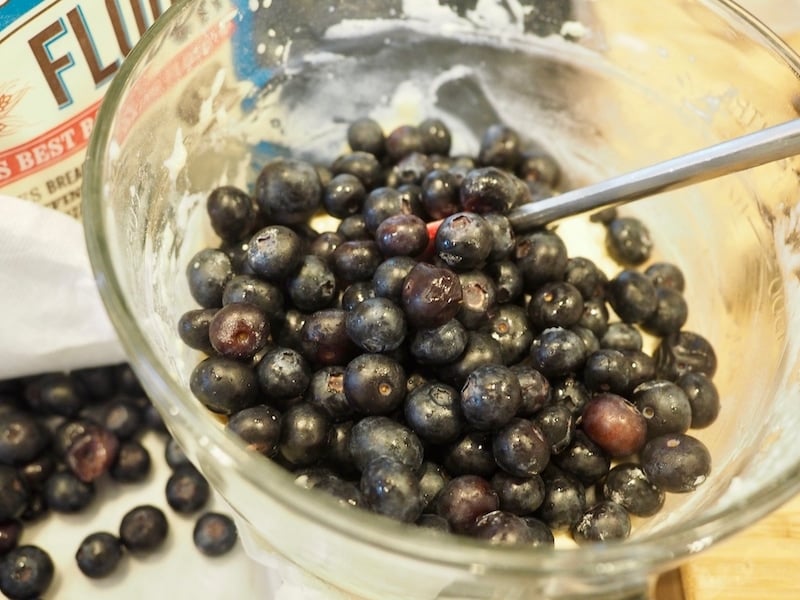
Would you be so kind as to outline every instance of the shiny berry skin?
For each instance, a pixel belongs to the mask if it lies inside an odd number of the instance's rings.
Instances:
[[[489,263],[483,271],[491,277],[495,284],[497,303],[502,304],[513,302],[522,295],[524,282],[520,271],[516,264],[509,260]]]
[[[495,314],[497,305],[495,285],[489,276],[479,270],[458,273],[462,291],[462,305],[456,317],[467,329],[475,330],[486,324],[487,320]]]
[[[307,255],[303,259],[295,273],[289,277],[286,283],[287,294],[295,309],[305,312],[312,312],[330,307],[335,302],[338,292],[336,278],[329,264],[324,260],[312,255]]]
[[[674,264],[665,262],[658,262],[650,264],[643,273],[652,281],[656,288],[663,288],[672,289],[678,292],[683,292],[685,288],[685,279],[682,270]]]
[[[379,248],[384,256],[388,257],[395,256],[408,256],[413,257],[418,256],[424,252],[428,244],[428,233],[426,224],[419,216],[407,214],[400,214],[391,216],[382,221],[376,230],[375,238]]]
[[[362,302],[368,299],[378,297],[374,284],[370,281],[360,281],[349,284],[342,293],[339,300],[340,308],[348,313],[356,308]]]
[[[337,278],[345,282],[365,281],[372,279],[377,268],[384,260],[376,243],[370,240],[349,240],[338,246],[332,255],[332,268]]]
[[[332,422],[337,423],[350,419],[355,411],[348,401],[344,391],[345,367],[337,366],[327,366],[319,369],[313,373],[305,395],[306,401],[326,415]]]
[[[287,158],[277,158],[266,164],[258,175],[255,186],[255,197],[263,215],[276,224],[283,225],[303,223],[315,212],[320,203],[322,195],[322,185],[316,170],[312,165],[304,161]]]
[[[22,522],[16,519],[10,519],[6,520],[0,521],[0,556],[7,554],[11,550],[17,547],[23,531],[23,526]]]
[[[693,491],[706,480],[711,470],[711,456],[705,445],[696,438],[685,434],[676,433],[657,437],[649,441],[641,451],[640,459],[642,467],[649,480],[655,485],[666,492],[675,493],[684,493]]]
[[[575,372],[583,366],[586,358],[585,346],[580,336],[571,330],[558,327],[546,329],[534,339],[531,345],[531,351],[532,365],[543,374],[548,377],[562,377]]]
[[[588,509],[572,527],[572,537],[579,545],[590,543],[616,541],[623,540],[629,537],[631,529],[631,522],[630,517],[626,510],[620,505],[610,501],[602,501]]]
[[[226,425],[226,429],[239,437],[249,450],[257,452],[268,457],[276,456],[280,439],[281,425],[281,416],[279,412],[268,405],[260,404],[240,411],[231,416]]]
[[[437,372],[439,379],[457,388],[463,387],[469,375],[479,368],[488,365],[502,365],[502,350],[498,342],[493,339],[489,334],[469,330],[467,344],[463,353],[453,362],[438,367]]]
[[[523,417],[529,417],[533,415],[545,405],[550,400],[550,382],[541,373],[531,366],[523,363],[519,363],[509,367],[516,376],[520,384],[522,398],[522,402],[517,414]]]
[[[674,381],[685,373],[690,372],[701,373],[712,378],[717,369],[717,358],[713,347],[709,341],[702,335],[686,330],[665,336],[654,352],[653,357],[656,362],[656,367],[659,377]]]
[[[60,513],[77,513],[82,511],[92,503],[96,495],[94,485],[90,482],[84,482],[68,471],[58,471],[50,476],[45,483],[44,496],[47,505],[52,511]]]
[[[576,419],[580,416],[584,408],[591,398],[591,394],[582,381],[571,375],[565,377],[551,380],[550,391],[550,396],[552,402],[566,406],[572,413]]]
[[[522,161],[522,143],[518,133],[513,129],[503,124],[494,124],[486,129],[481,139],[478,155],[478,162],[483,165],[499,167],[512,170]]]
[[[270,329],[269,322],[265,313],[254,304],[229,304],[219,309],[212,319],[209,325],[209,339],[215,350],[222,356],[238,360],[245,360],[251,358],[266,345],[269,339]]]
[[[541,504],[544,498],[544,483],[540,475],[536,474],[528,477],[516,477],[503,471],[498,471],[491,477],[491,485],[499,497],[500,509],[520,516],[532,514]]]
[[[552,327],[570,327],[578,322],[583,313],[583,299],[579,290],[574,286],[566,282],[551,282],[542,285],[534,291],[528,305],[528,313],[533,327],[540,331]]]
[[[656,288],[657,306],[654,313],[642,323],[643,330],[657,336],[663,336],[678,332],[686,322],[688,315],[688,306],[682,294],[678,291],[666,288]]]
[[[479,214],[492,213],[507,214],[515,204],[519,193],[519,188],[514,176],[508,172],[492,166],[487,166],[469,171],[461,182],[460,191],[460,199],[461,205],[465,211]]]
[[[340,309],[323,309],[308,316],[300,331],[300,338],[305,358],[312,364],[325,366],[346,364],[350,360],[358,353],[358,348],[347,335],[346,326],[347,313]]]
[[[30,497],[29,492],[22,478],[14,467],[0,465],[0,521],[4,521],[17,518],[23,513]]]
[[[203,508],[210,498],[210,487],[207,481],[194,466],[186,465],[174,470],[167,480],[165,494],[167,502],[172,509],[181,514],[191,514]]]
[[[330,422],[324,414],[308,403],[302,402],[292,406],[283,413],[281,421],[281,436],[279,446],[280,456],[294,466],[307,466],[315,463],[322,457],[326,449],[330,427]]]
[[[419,475],[420,493],[423,506],[423,511],[428,512],[434,510],[434,504],[440,492],[444,486],[451,478],[450,474],[439,464],[426,460],[422,465],[418,471]]]
[[[264,312],[272,325],[278,325],[285,317],[285,297],[280,287],[253,275],[236,275],[226,284],[223,294],[222,306],[237,303],[245,303],[257,306]]]
[[[529,544],[534,547],[554,547],[554,538],[552,530],[543,521],[531,516],[522,517],[530,531],[532,539]]]
[[[140,505],[127,512],[122,519],[119,530],[119,538],[126,549],[131,552],[145,554],[153,552],[163,545],[168,534],[168,522],[162,510],[152,505]]]
[[[374,290],[374,295],[399,302],[401,298],[403,285],[406,277],[418,262],[412,258],[405,256],[395,256],[387,259],[380,264],[376,269],[371,282]]]
[[[678,378],[677,383],[687,396],[691,407],[691,428],[698,429],[708,427],[716,420],[720,410],[720,402],[719,393],[711,378],[701,373],[686,372]]]
[[[303,258],[302,241],[294,231],[282,225],[271,225],[256,232],[249,241],[247,255],[247,264],[254,273],[268,281],[281,282],[294,272]]]
[[[365,300],[348,312],[346,319],[346,327],[348,335],[358,346],[367,352],[376,353],[387,352],[397,349],[404,341],[407,329],[405,316],[401,308],[389,299],[379,297]]]
[[[0,591],[11,600],[24,600],[40,598],[44,596],[53,581],[55,569],[52,559],[46,551],[34,545],[24,545],[14,549],[0,559]]]
[[[410,343],[409,350],[416,360],[421,364],[433,365],[450,363],[462,355],[466,347],[469,337],[467,332],[462,323],[454,318],[439,326],[431,329],[419,329],[414,333]]]
[[[207,408],[213,412],[229,415],[256,403],[258,396],[258,385],[256,375],[252,368],[242,362],[222,357],[209,357],[200,362],[194,369],[190,377],[190,389],[195,396]]]
[[[333,231],[328,231],[319,234],[308,246],[308,253],[321,259],[330,264],[332,260],[332,254],[338,246],[346,240],[341,234]]]
[[[576,325],[589,329],[599,341],[602,337],[607,332],[609,319],[609,312],[604,300],[599,299],[584,300],[582,314]]]
[[[229,516],[214,512],[206,512],[199,516],[193,529],[193,542],[196,548],[205,556],[214,557],[221,556],[231,551],[235,545],[238,538],[238,533],[235,523]]]
[[[482,216],[489,226],[491,231],[492,243],[492,249],[487,260],[494,262],[501,261],[508,259],[513,251],[515,246],[515,235],[511,224],[509,220],[506,216],[495,213],[487,213]]]
[[[431,443],[438,444],[454,442],[463,432],[465,424],[461,409],[459,393],[453,387],[437,382],[431,382],[420,385],[407,395],[404,405],[404,412],[406,421],[422,440]]]
[[[611,392],[617,394],[625,394],[629,389],[631,377],[631,363],[629,358],[618,350],[604,348],[591,353],[587,358],[583,371],[583,381],[591,391],[604,392]]]
[[[429,329],[440,326],[456,316],[462,304],[462,290],[458,276],[449,269],[436,267],[425,263],[418,263],[409,273],[404,282],[402,290],[402,304],[411,325],[417,328]]]
[[[510,365],[518,362],[524,358],[529,351],[534,337],[526,311],[523,307],[513,304],[503,304],[495,309],[480,329],[483,333],[488,333],[500,346],[503,365]]]
[[[607,224],[605,244],[609,255],[620,264],[632,266],[640,265],[649,259],[653,248],[653,242],[648,229],[641,220],[634,217],[617,217]]]
[[[345,241],[359,241],[372,240],[372,236],[367,229],[365,220],[363,214],[356,214],[342,219],[337,228],[336,233],[344,238]]]
[[[460,212],[447,217],[438,228],[435,238],[435,247],[437,255],[448,267],[458,271],[468,271],[482,266],[489,256],[493,247],[493,240],[491,228],[486,220],[478,214],[466,212]]]
[[[149,452],[138,440],[132,439],[121,443],[114,463],[109,470],[109,474],[114,481],[126,483],[134,483],[142,481],[149,475],[152,463]]]
[[[658,300],[655,287],[647,277],[638,271],[630,270],[625,270],[609,281],[607,287],[608,301],[615,312],[625,323],[641,323],[647,320],[657,310]]]
[[[424,139],[422,134],[416,126],[410,125],[400,125],[391,131],[386,138],[386,148],[388,156],[391,161],[396,162],[414,152],[422,152],[424,149]]]
[[[459,182],[457,176],[448,170],[434,169],[425,176],[421,185],[422,189],[422,202],[426,212],[431,218],[436,220],[446,218],[460,211],[461,209],[459,198]]]
[[[255,215],[254,202],[246,192],[234,186],[221,186],[212,190],[206,199],[206,208],[212,229],[223,241],[236,242],[244,238],[251,230]]]
[[[567,249],[563,241],[556,233],[548,231],[538,231],[517,237],[513,257],[522,275],[526,291],[532,292],[541,285],[554,280],[562,280],[566,272],[568,261]]]
[[[406,376],[402,365],[392,358],[381,354],[371,354],[367,353],[358,356],[348,363],[345,371],[344,382],[344,391],[350,405],[359,412],[373,415],[388,414],[400,407],[405,396],[406,386]]]
[[[478,518],[469,531],[470,535],[478,539],[485,540],[492,545],[514,545],[527,544],[532,541],[533,534],[523,519],[513,513],[501,510],[497,510],[483,515]]]
[[[536,412],[532,419],[544,436],[550,447],[551,455],[559,454],[569,447],[573,440],[576,426],[574,417],[568,406],[553,403],[544,406]]]
[[[568,257],[566,268],[564,275],[564,281],[573,285],[579,290],[584,300],[597,299],[602,299],[604,295],[605,287],[608,281],[606,274],[590,259],[583,257]]]
[[[269,400],[282,399],[289,399],[303,395],[309,384],[312,374],[309,364],[299,352],[289,348],[277,347],[266,353],[261,359],[256,367],[256,372],[260,388]]]
[[[583,410],[581,420],[581,427],[588,437],[611,457],[622,457],[634,454],[644,446],[647,434],[647,422],[645,418],[634,405],[621,396],[609,393],[601,393],[595,395],[587,404]]]
[[[41,455],[50,442],[50,435],[47,429],[35,418],[30,414],[20,411],[13,411],[0,416],[0,464],[11,465],[18,465],[29,462]]]
[[[461,392],[461,406],[466,420],[471,426],[481,430],[490,430],[504,426],[515,416],[521,405],[521,390],[518,379],[510,369],[502,365],[495,364],[480,366],[470,374]]]
[[[654,358],[646,353],[641,351],[622,351],[629,364],[629,382],[628,393],[632,392],[638,385],[656,378],[656,368]]]
[[[419,480],[412,469],[408,465],[387,456],[380,456],[370,461],[362,471],[360,482],[360,490],[369,509],[379,514],[404,522],[415,522],[420,515],[423,509]]]
[[[586,506],[586,493],[583,484],[574,476],[555,467],[549,467],[542,475],[545,488],[544,498],[541,505],[534,515],[553,530],[561,530],[570,528],[582,515]]]
[[[186,274],[190,293],[193,299],[203,308],[213,308],[221,306],[224,287],[233,276],[233,269],[230,259],[223,251],[208,248],[199,251],[189,262],[186,269]]]
[[[461,533],[469,532],[478,518],[499,508],[499,498],[489,482],[484,478],[474,475],[463,475],[451,479],[442,489],[436,502],[436,513],[447,520],[453,531]]]
[[[331,171],[334,176],[344,173],[350,174],[358,178],[367,190],[373,189],[381,185],[384,181],[384,176],[382,167],[376,156],[368,152],[360,151],[353,151],[353,152],[341,155],[331,164]]]
[[[322,202],[327,212],[334,217],[342,219],[360,212],[366,195],[366,191],[362,182],[355,176],[345,172],[334,177],[326,186],[323,193]]]
[[[387,176],[387,184],[393,187],[401,185],[417,185],[421,183],[425,176],[431,169],[430,162],[430,158],[426,155],[419,152],[412,152],[398,161]]]
[[[569,446],[553,458],[555,465],[578,478],[586,486],[595,483],[607,474],[610,467],[610,461],[605,452],[582,431],[577,429]]]
[[[663,506],[666,494],[648,479],[641,465],[633,463],[620,463],[611,469],[602,484],[602,494],[604,498],[620,505],[632,515],[643,517],[648,517],[657,513]]]
[[[348,143],[351,149],[356,152],[364,152],[372,154],[377,157],[381,157],[385,153],[386,147],[386,141],[384,133],[379,123],[373,119],[366,117],[354,120],[348,127],[346,135]]]
[[[629,351],[641,351],[643,346],[643,338],[641,333],[637,327],[631,324],[620,322],[613,322],[608,324],[606,331],[600,338],[600,344],[601,348],[614,349],[624,352]]]
[[[411,470],[416,472],[423,463],[423,446],[418,436],[410,429],[388,417],[382,416],[369,416],[363,418],[354,424],[349,443],[349,448],[355,464],[359,470],[364,470],[373,459],[385,456],[408,466]]]
[[[557,185],[560,177],[560,167],[558,163],[551,155],[539,150],[523,152],[521,162],[516,166],[517,173],[523,180],[545,184],[551,187]]]
[[[123,547],[119,538],[108,532],[96,532],[89,535],[83,539],[76,552],[75,557],[78,567],[83,574],[93,579],[100,579],[108,576],[116,570],[123,555]]]
[[[517,477],[529,477],[541,473],[550,460],[550,445],[543,433],[535,423],[530,420],[519,418],[514,419],[494,433],[492,444],[493,454],[498,465],[506,472]]]
[[[441,119],[435,118],[428,118],[419,123],[417,128],[422,138],[422,151],[427,154],[440,155],[447,156],[450,151],[452,140],[452,136],[449,127]]]
[[[492,433],[487,431],[469,431],[458,440],[446,448],[442,454],[442,462],[448,473],[454,476],[473,474],[489,479],[499,470],[492,449]]]
[[[634,390],[630,398],[647,421],[648,438],[670,433],[685,433],[691,425],[692,415],[691,405],[688,398],[682,388],[675,383],[664,380],[654,380],[643,383]]]

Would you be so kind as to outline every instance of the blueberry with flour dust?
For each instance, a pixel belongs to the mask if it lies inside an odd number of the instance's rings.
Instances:
[[[260,230],[253,234],[248,244],[247,257],[247,264],[255,274],[271,282],[280,283],[296,270],[303,258],[303,242],[293,230],[281,225],[271,225]]]
[[[485,540],[494,545],[512,545],[527,544],[532,541],[533,535],[527,524],[521,517],[507,511],[496,510],[479,517],[471,528],[470,534],[477,539]]]
[[[609,472],[602,484],[602,497],[620,505],[632,515],[643,517],[648,517],[657,513],[663,505],[665,500],[665,493],[648,479],[641,465],[630,462],[616,464]]]
[[[648,438],[670,433],[685,433],[691,425],[692,417],[691,405],[687,396],[681,387],[671,381],[661,380],[654,380],[640,384],[632,393],[631,400],[636,406],[647,421]]]
[[[649,441],[642,450],[640,460],[645,473],[650,481],[664,491],[674,493],[684,493],[693,491],[707,479],[711,470],[711,457],[707,448],[700,440],[686,434],[676,433],[657,437]]]
[[[623,540],[629,537],[631,529],[631,520],[626,510],[620,505],[610,501],[602,501],[588,509],[572,527],[572,537],[579,544],[615,541]]]

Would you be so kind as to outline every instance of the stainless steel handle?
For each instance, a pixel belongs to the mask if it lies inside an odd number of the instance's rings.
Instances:
[[[524,231],[547,224],[558,219],[611,205],[621,204],[666,191],[679,188],[750,168],[770,162],[800,154],[800,118],[774,126],[649,166],[588,186],[518,207],[507,216],[516,231]]]

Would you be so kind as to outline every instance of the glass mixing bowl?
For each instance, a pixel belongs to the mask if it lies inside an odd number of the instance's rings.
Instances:
[[[188,376],[198,357],[182,345],[175,331],[179,316],[194,306],[183,274],[190,256],[214,239],[205,217],[204,195],[221,182],[248,187],[266,159],[287,154],[328,162],[343,150],[347,122],[368,114],[388,129],[438,115],[454,129],[454,153],[475,152],[481,131],[502,120],[551,152],[563,166],[570,186],[584,184],[796,117],[800,58],[736,4],[725,0],[605,0],[419,1],[415,0],[179,1],[156,23],[126,60],[102,104],[85,165],[83,210],[88,247],[100,291],[135,371],[183,448],[237,513],[242,532],[255,547],[267,547],[325,581],[351,593],[373,599],[603,597],[645,594],[656,575],[756,521],[800,490],[800,376],[800,197],[799,160],[788,160],[631,204],[624,209],[650,225],[659,255],[685,267],[690,315],[686,328],[703,333],[716,347],[720,365],[715,378],[724,404],[718,422],[697,434],[711,449],[714,465],[710,479],[693,494],[671,495],[662,513],[638,525],[626,543],[549,550],[497,547],[454,536],[434,536],[361,511],[345,509],[296,485],[284,469],[245,450],[189,393]],[[602,228],[589,229],[583,217],[558,224],[574,255],[602,247]]]

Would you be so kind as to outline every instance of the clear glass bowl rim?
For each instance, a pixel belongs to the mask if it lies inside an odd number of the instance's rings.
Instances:
[[[654,569],[703,549],[756,522],[800,492],[800,457],[763,487],[745,494],[733,505],[711,511],[644,536],[634,537],[624,542],[566,549],[545,549],[492,546],[461,536],[435,536],[362,511],[339,507],[321,496],[292,484],[292,479],[282,468],[249,451],[210,420],[186,387],[180,386],[165,367],[159,363],[125,299],[112,260],[104,225],[104,176],[107,168],[106,159],[116,114],[136,65],[147,57],[154,44],[192,0],[178,0],[148,29],[120,67],[102,102],[87,151],[82,192],[82,207],[86,244],[99,293],[129,361],[150,396],[161,411],[169,427],[181,430],[190,439],[198,440],[200,451],[226,463],[228,476],[240,478],[292,512],[331,531],[387,552],[465,570],[479,564],[488,571],[523,576],[595,575]],[[750,27],[764,47],[772,51],[800,80],[800,58],[783,40],[733,0],[704,0],[741,25]],[[183,409],[179,415],[170,415],[158,399],[173,398]]]

